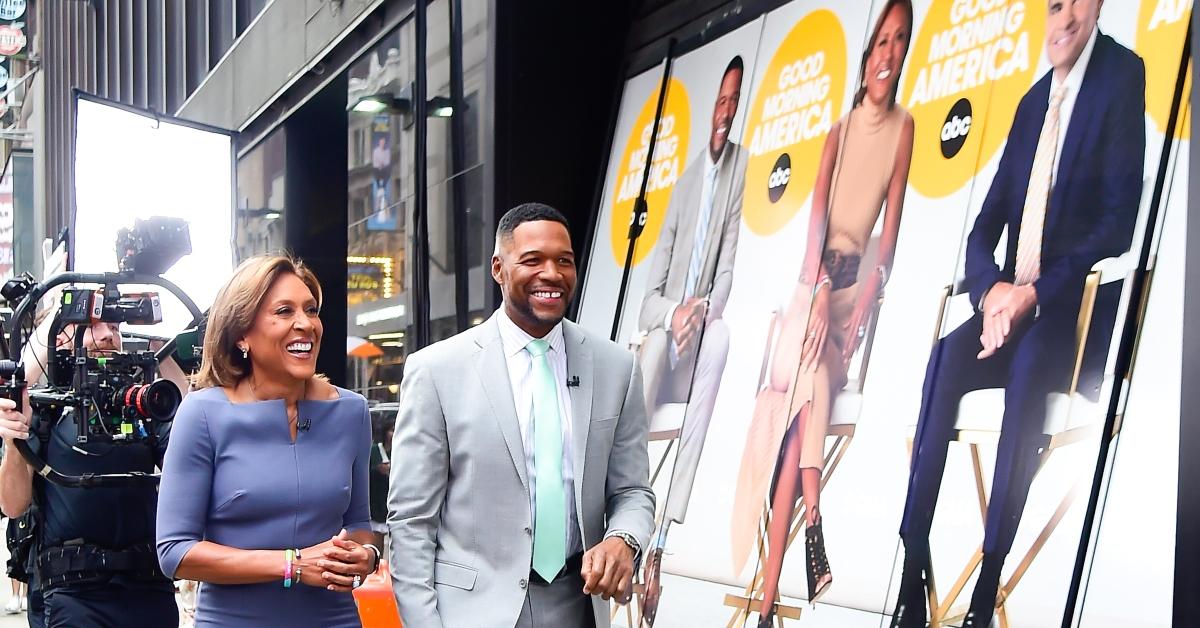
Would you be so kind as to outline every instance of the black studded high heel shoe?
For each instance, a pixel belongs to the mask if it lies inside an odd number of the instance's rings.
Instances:
[[[806,566],[808,589],[808,599],[811,604],[815,604],[818,598],[827,591],[833,580],[826,552],[822,529],[822,523],[819,519],[815,524],[806,527]]]
[[[901,583],[896,605],[889,628],[925,628],[927,605],[926,597],[927,587],[926,571],[928,563],[928,559],[906,551],[904,567],[901,577]]]

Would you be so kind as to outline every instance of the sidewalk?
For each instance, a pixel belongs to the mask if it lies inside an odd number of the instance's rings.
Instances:
[[[4,582],[0,587],[0,628],[15,628],[28,626],[24,612],[13,615],[7,615],[2,612],[3,607],[8,601],[11,596],[11,588],[8,586],[7,577],[0,577]],[[5,565],[9,555],[6,544],[0,543],[0,566]]]

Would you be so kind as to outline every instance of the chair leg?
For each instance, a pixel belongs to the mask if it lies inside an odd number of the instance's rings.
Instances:
[[[970,559],[949,591],[945,599],[940,601],[936,607],[936,614],[939,621],[950,616],[954,604],[961,595],[969,579],[977,570],[983,559],[982,543]]]
[[[1081,476],[1063,498],[1054,512],[1008,581],[1001,589],[1005,597],[1011,593],[1030,567],[1073,503],[1081,490],[1084,478]]]
[[[970,450],[979,506],[980,506],[981,519],[986,528],[988,498],[988,494],[982,472],[982,464],[978,446],[976,443],[970,443]]]
[[[665,449],[659,460],[654,472],[651,477],[650,481],[650,485],[653,486],[662,470],[674,444],[677,439],[673,438],[667,441],[667,444]]]

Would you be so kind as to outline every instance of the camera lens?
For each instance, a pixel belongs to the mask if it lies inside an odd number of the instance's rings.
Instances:
[[[172,419],[181,401],[182,397],[178,389],[172,382],[161,379],[147,385],[133,385],[124,390],[121,396],[125,406],[133,408],[139,416],[157,421],[167,421]]]

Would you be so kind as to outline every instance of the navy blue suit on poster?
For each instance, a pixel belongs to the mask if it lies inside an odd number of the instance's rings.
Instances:
[[[1043,435],[1047,394],[1069,389],[1079,308],[1085,278],[1095,262],[1127,252],[1133,235],[1141,193],[1145,140],[1145,69],[1141,58],[1106,35],[1099,33],[1071,114],[1046,213],[1042,242],[1040,278],[1034,283],[1039,309],[1016,324],[1000,350],[980,361],[982,324],[981,301],[995,283],[1014,281],[1017,241],[1030,175],[1050,96],[1051,76],[1049,72],[1030,89],[1018,106],[999,167],[967,241],[965,283],[977,313],[935,345],[928,364],[914,446],[908,493],[901,529],[907,552],[929,552],[928,538],[960,400],[965,393],[984,388],[1005,388],[1005,406],[985,530],[984,552],[1002,559],[1010,551],[1044,442]],[[1006,227],[1008,235],[1003,268],[995,264],[995,250]],[[1091,329],[1091,335],[1112,336],[1112,322]]]

